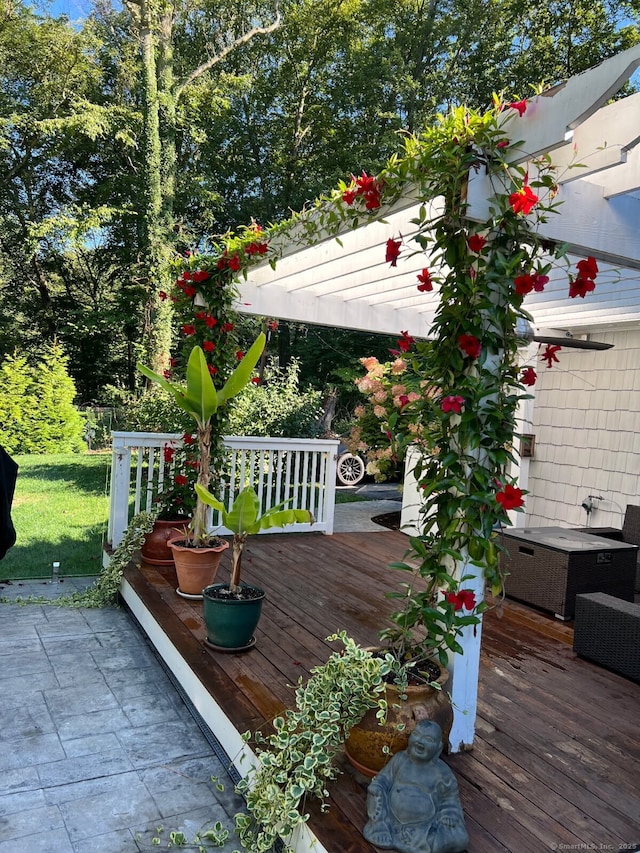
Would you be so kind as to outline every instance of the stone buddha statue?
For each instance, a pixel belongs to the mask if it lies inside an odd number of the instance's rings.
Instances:
[[[367,800],[368,821],[363,832],[365,838],[377,847],[396,850],[400,853],[461,853],[466,850],[468,838],[456,780],[452,771],[440,758],[442,750],[442,733],[439,725],[433,721],[421,720],[410,735],[406,750],[396,753],[369,785]]]

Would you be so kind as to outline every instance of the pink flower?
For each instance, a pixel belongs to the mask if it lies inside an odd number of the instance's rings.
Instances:
[[[457,414],[460,414],[465,401],[463,397],[458,395],[454,396],[446,396],[441,402],[441,410],[445,413],[453,412]]]

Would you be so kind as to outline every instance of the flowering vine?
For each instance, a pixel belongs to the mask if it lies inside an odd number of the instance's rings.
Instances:
[[[513,450],[518,404],[536,380],[536,370],[519,365],[517,321],[529,318],[522,302],[530,292],[543,292],[553,265],[567,263],[563,248],[539,237],[536,222],[545,221],[558,205],[555,169],[547,154],[525,166],[512,162],[508,128],[527,112],[527,101],[503,103],[497,97],[493,109],[481,116],[460,106],[418,137],[406,138],[402,155],[394,157],[380,174],[352,176],[306,211],[264,233],[255,225],[228,239],[217,256],[188,261],[177,286],[176,302],[191,312],[183,321],[184,336],[208,335],[212,368],[220,353],[234,354],[232,345],[214,337],[223,327],[215,301],[253,263],[267,259],[275,265],[281,247],[292,241],[301,246],[379,218],[400,198],[409,184],[424,202],[439,197],[443,204],[434,210],[425,202],[413,222],[417,232],[411,239],[411,252],[424,251],[427,260],[415,282],[418,293],[438,292],[438,304],[429,340],[421,340],[417,331],[403,330],[391,355],[405,362],[401,390],[384,387],[389,375],[373,376],[379,365],[367,365],[366,390],[380,431],[393,449],[418,438],[422,451],[414,471],[423,498],[418,536],[411,537],[406,559],[396,565],[413,578],[396,597],[401,605],[384,637],[410,651],[415,646],[446,657],[447,651],[459,651],[459,630],[475,621],[485,605],[467,587],[468,575],[457,576],[457,565],[479,567],[495,592],[502,588],[495,529],[508,520],[508,511],[521,509],[525,496],[507,473],[516,462]],[[470,219],[466,192],[471,173],[485,172],[492,186],[485,220]],[[597,263],[591,256],[579,262],[575,272],[567,271],[570,298],[585,297],[596,287]],[[395,268],[405,251],[403,235],[391,234],[383,248],[385,262]],[[558,361],[558,347],[548,346],[540,355],[549,367]]]

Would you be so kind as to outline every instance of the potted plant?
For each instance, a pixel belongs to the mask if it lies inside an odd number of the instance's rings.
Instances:
[[[155,493],[154,504],[157,514],[152,531],[146,536],[141,549],[141,554],[145,562],[159,566],[174,566],[173,553],[169,546],[169,540],[179,534],[186,535],[196,505],[195,484],[199,467],[199,461],[197,457],[196,440],[191,434],[185,433],[181,448],[168,443],[163,447],[164,476],[155,482]]]
[[[342,631],[326,639],[330,641],[340,640],[344,648],[332,653],[325,663],[313,668],[308,680],[299,679],[295,695],[295,708],[272,720],[275,733],[265,736],[258,732],[254,734],[259,763],[238,785],[238,791],[245,796],[249,814],[241,813],[235,816],[236,827],[244,849],[257,853],[271,851],[280,837],[289,840],[296,827],[304,824],[310,817],[297,809],[308,794],[323,800],[327,797],[326,786],[340,773],[335,760],[352,726],[369,710],[380,717],[385,716],[384,679],[396,663],[391,656],[376,657],[359,646]]]
[[[252,487],[246,487],[237,495],[230,511],[199,482],[196,487],[197,499],[220,512],[223,526],[233,533],[232,568],[230,582],[226,584],[212,584],[203,589],[205,623],[207,627],[207,641],[210,646],[227,651],[240,651],[251,647],[256,643],[253,633],[258,623],[265,593],[260,587],[241,583],[241,567],[243,550],[249,535],[256,534],[260,531],[283,526],[297,522],[313,523],[313,515],[307,510],[286,508],[283,503],[260,514],[260,498]]]
[[[216,390],[203,350],[198,346],[193,346],[188,360],[186,374],[186,386],[170,381],[143,365],[137,365],[140,372],[150,380],[157,383],[173,396],[177,405],[194,419],[197,428],[198,466],[197,483],[205,489],[209,486],[211,475],[212,419],[219,408],[238,393],[250,381],[252,373],[263,351],[266,339],[262,332],[221,388]],[[201,598],[204,587],[211,584],[215,576],[223,551],[229,547],[228,542],[210,533],[207,524],[207,506],[198,495],[187,535],[172,539],[169,543],[174,555],[179,586],[177,591],[184,596]]]

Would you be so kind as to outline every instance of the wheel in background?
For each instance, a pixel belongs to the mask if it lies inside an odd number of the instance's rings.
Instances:
[[[337,479],[342,485],[351,486],[356,485],[365,477],[365,464],[361,457],[350,453],[344,453],[337,459]]]

